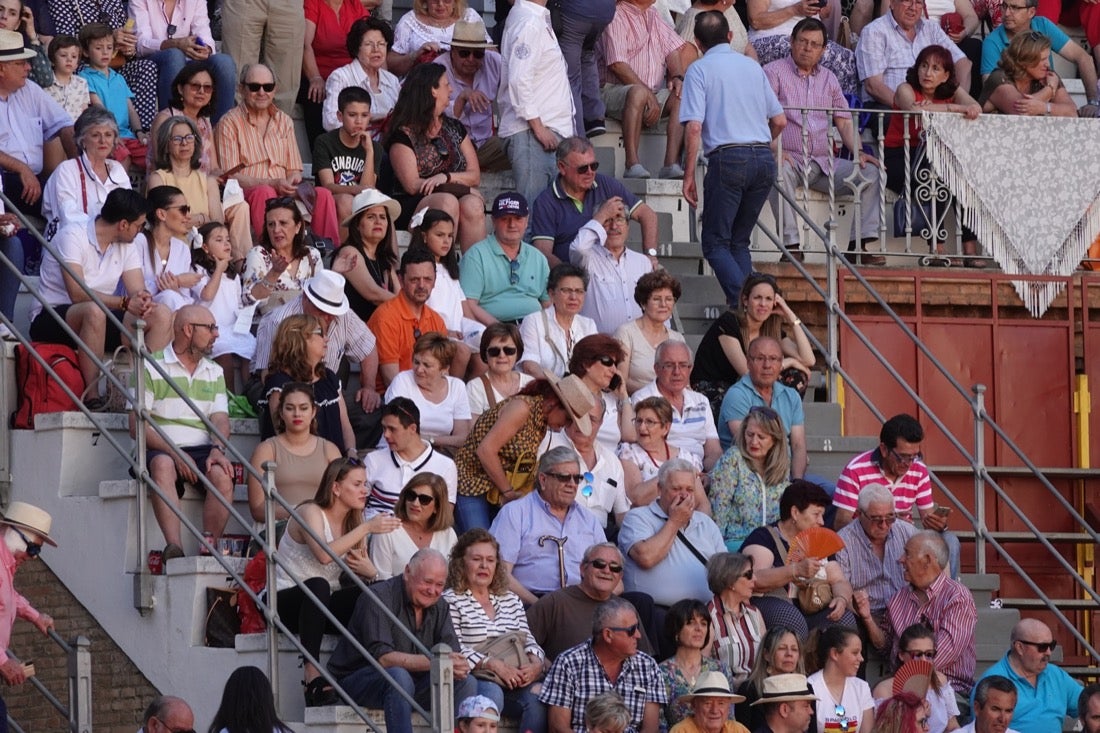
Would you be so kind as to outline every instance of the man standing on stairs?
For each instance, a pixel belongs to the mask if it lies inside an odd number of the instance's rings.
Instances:
[[[1057,665],[1050,665],[1051,655],[1057,644],[1049,627],[1038,619],[1024,618],[1013,627],[1009,649],[1006,655],[983,673],[982,678],[999,675],[1011,681],[1016,687],[1018,698],[1011,726],[1021,733],[1058,733],[1063,730],[1064,718],[1077,716],[1081,685]]]
[[[712,267],[730,306],[738,306],[742,284],[751,271],[750,236],[776,177],[777,167],[770,145],[787,124],[787,117],[759,64],[732,49],[729,44],[731,33],[723,13],[709,10],[695,17],[695,38],[705,55],[687,68],[679,119],[686,127],[685,171],[681,191],[690,206],[698,207],[699,199],[695,178],[700,148],[708,160],[704,187],[707,199],[702,214],[701,243],[704,256]]]
[[[163,553],[165,561],[183,556],[180,520],[174,510],[179,510],[185,484],[192,484],[205,494],[201,527],[217,540],[224,530],[229,516],[227,505],[233,502],[233,469],[224,449],[223,439],[228,440],[230,429],[225,381],[221,367],[209,358],[218,334],[218,326],[212,313],[201,305],[188,305],[177,311],[174,318],[172,344],[152,356],[172,381],[167,379],[146,363],[144,403],[151,420],[144,424],[148,470],[160,493],[149,491],[154,514],[166,541]],[[222,437],[214,437],[180,393],[191,399]],[[196,469],[203,474],[222,499],[214,496],[200,480]],[[132,410],[129,418],[131,438],[136,436],[137,421]]]
[[[56,547],[57,543],[49,535],[52,519],[48,513],[32,505],[16,501],[10,504],[6,513],[0,519],[0,535],[4,539],[0,544],[0,675],[7,686],[21,685],[27,679],[23,664],[7,656],[12,628],[17,617],[28,620],[44,634],[54,627],[54,621],[49,615],[37,612],[27,600],[15,590],[13,582],[14,574],[25,561],[39,556],[44,543]],[[7,705],[0,697],[0,733],[8,733]]]

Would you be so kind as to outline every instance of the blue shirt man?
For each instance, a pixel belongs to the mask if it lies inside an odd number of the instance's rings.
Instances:
[[[786,126],[785,113],[759,64],[729,48],[730,30],[723,13],[709,10],[696,16],[695,37],[705,54],[688,68],[683,85],[680,120],[686,127],[685,173],[681,190],[690,206],[699,205],[694,174],[701,146],[708,159],[704,184],[708,204],[703,210],[701,232],[702,252],[716,275],[730,305],[737,304],[741,286],[753,267],[749,247],[751,233],[776,177],[777,166],[769,144]]]

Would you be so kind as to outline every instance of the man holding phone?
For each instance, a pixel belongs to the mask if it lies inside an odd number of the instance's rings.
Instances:
[[[924,438],[923,428],[915,418],[906,414],[899,414],[886,421],[880,432],[880,446],[854,457],[841,473],[832,502],[837,509],[833,527],[838,530],[852,521],[861,491],[872,484],[882,484],[893,492],[898,519],[911,522],[912,509],[915,503],[923,528],[940,532],[948,548],[951,577],[958,578],[960,548],[958,538],[946,529],[950,508],[933,503],[930,475],[921,452],[921,443]]]

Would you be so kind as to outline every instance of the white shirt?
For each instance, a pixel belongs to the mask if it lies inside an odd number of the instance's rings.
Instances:
[[[191,294],[195,302],[208,308],[214,316],[215,320],[219,327],[219,333],[211,355],[215,359],[220,356],[231,353],[250,360],[255,353],[256,341],[250,330],[243,332],[237,332],[236,325],[241,307],[241,276],[231,278],[223,274],[214,297],[210,300],[203,300],[202,293],[212,277],[203,268],[195,266],[194,271],[202,275],[202,279],[191,289]]]
[[[472,415],[479,416],[490,408],[488,397],[486,393],[484,383],[479,377],[468,382],[466,387]],[[534,379],[529,375],[520,372],[519,379],[519,390]],[[495,400],[494,404],[507,398],[491,386]]]
[[[458,280],[451,277],[442,263],[436,263],[436,282],[428,299],[426,305],[440,315],[449,331],[463,332],[463,314],[462,307],[466,297]]]
[[[975,733],[975,722],[973,721],[968,724],[957,729],[956,728],[956,733]],[[1020,732],[1010,728],[1006,729],[1006,733],[1018,733]]]
[[[79,158],[67,160],[58,165],[45,184],[42,195],[42,216],[48,223],[57,220],[57,229],[72,223],[82,223],[99,215],[108,193],[117,188],[131,189],[131,182],[122,164],[112,159],[107,159],[108,178],[105,182],[99,179],[86,155],[82,154]]]
[[[562,137],[574,135],[574,113],[573,98],[564,58],[551,25],[549,10],[526,0],[515,0],[506,25],[501,45],[502,64],[500,89],[497,98],[500,115],[498,134],[502,138],[526,131],[529,127],[527,120],[539,118],[542,124]]]
[[[584,267],[589,275],[589,285],[581,313],[595,321],[600,332],[613,334],[625,323],[639,318],[643,311],[634,299],[635,288],[641,276],[654,270],[651,262],[645,255],[627,248],[617,260],[605,247],[607,235],[603,225],[592,219],[580,229],[570,246],[570,259],[573,264]]]
[[[365,71],[357,59],[353,59],[349,64],[336,69],[330,74],[326,83],[326,95],[323,105],[322,120],[325,131],[337,130],[341,125],[337,118],[339,93],[345,88],[352,86],[359,86],[368,91],[371,97],[370,113],[372,121],[380,120],[390,114],[396,102],[401,86],[399,79],[386,69],[379,69],[379,90],[372,89]]]
[[[390,49],[403,55],[419,48],[424,44],[430,42],[438,43],[444,51],[449,50],[454,30],[454,24],[442,28],[428,25],[416,18],[415,12],[408,12],[403,15],[394,28],[394,41]],[[468,22],[484,23],[479,13],[473,8],[468,7],[462,19]],[[486,34],[485,41],[492,42],[491,38]]]
[[[395,396],[407,397],[416,404],[420,412],[420,427],[421,435],[435,437],[452,435],[455,420],[470,420],[471,416],[465,383],[455,377],[447,376],[448,393],[442,402],[434,403],[428,400],[415,382],[412,370],[406,370],[397,374],[385,392],[384,402],[389,403]]]
[[[591,319],[579,314],[574,316],[568,335],[557,321],[555,307],[552,305],[528,315],[522,320],[520,327],[521,338],[524,344],[523,362],[533,362],[560,377],[564,375],[567,370],[573,347],[581,338],[598,333],[596,323]]]
[[[816,705],[817,733],[825,733],[826,729],[834,731],[844,729],[836,710],[837,706],[843,707],[845,721],[856,720],[855,724],[847,723],[854,730],[858,730],[864,714],[874,716],[874,700],[867,682],[856,677],[850,677],[845,680],[844,692],[840,700],[835,700],[829,691],[824,680],[822,670],[808,676],[807,681],[812,687],[819,699]]]
[[[119,286],[123,273],[132,270],[141,271],[141,259],[136,247],[131,243],[122,244],[115,242],[110,243],[104,253],[100,251],[95,229],[95,220],[91,219],[84,222],[72,224],[61,229],[54,237],[52,242],[64,262],[83,268],[83,282],[89,289],[101,293],[114,293]],[[39,291],[51,306],[67,305],[72,302],[64,282],[62,269],[52,254],[47,252],[41,266]],[[29,317],[32,321],[42,311],[42,305],[36,298]]]
[[[166,273],[178,275],[191,273],[191,251],[186,243],[174,237],[170,238],[169,256],[166,260],[150,257],[148,240],[145,233],[141,233],[135,239],[133,245],[141,259],[145,288],[154,296],[156,301],[163,303],[175,312],[180,306],[193,302],[191,291],[185,289],[173,294],[178,297],[165,298],[168,292],[162,293],[157,283],[157,276]]]
[[[682,451],[696,456],[701,461],[704,456],[704,442],[709,439],[719,439],[709,400],[703,395],[687,387],[683,391],[683,412],[677,411],[673,405],[673,420],[667,441]],[[655,380],[636,391],[631,397],[632,404],[636,404],[641,400],[648,397],[661,396]]]
[[[606,527],[610,513],[623,514],[631,509],[631,504],[626,494],[623,466],[614,452],[598,441],[593,444],[596,460],[594,466],[588,466],[578,451],[580,474],[591,473],[593,479],[590,483],[587,479],[578,486],[575,501],[586,508],[595,516],[602,526]],[[551,448],[563,446],[577,450],[563,430],[549,433],[540,445],[538,453],[540,457]]]
[[[442,477],[447,486],[449,500],[453,505],[457,496],[457,470],[453,460],[439,453],[426,441],[422,441],[423,449],[421,453],[408,462],[388,448],[371,451],[363,459],[363,465],[366,472],[370,491],[364,513],[365,520],[379,513],[391,513],[403,488],[414,475],[421,472],[432,472]]]

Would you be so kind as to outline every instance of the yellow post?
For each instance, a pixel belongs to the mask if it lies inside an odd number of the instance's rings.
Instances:
[[[838,376],[837,381],[837,386],[836,401],[841,410],[840,432],[842,436],[846,435],[846,428],[844,415],[845,411],[845,396],[844,381],[842,377]]]
[[[1091,401],[1087,374],[1077,374],[1075,380],[1074,403],[1074,412],[1076,421],[1078,468],[1091,468],[1089,421]],[[1090,587],[1095,587],[1095,546],[1091,541],[1077,544],[1077,571]],[[1079,512],[1084,514],[1086,499],[1085,480],[1078,480],[1075,484],[1076,499],[1075,504]],[[1086,639],[1092,644],[1092,613],[1087,610],[1083,612],[1082,631]],[[1082,591],[1082,598],[1087,600],[1089,596]]]

